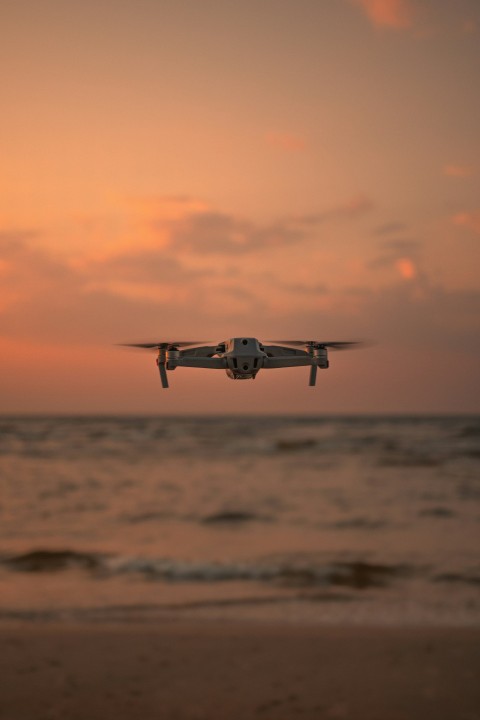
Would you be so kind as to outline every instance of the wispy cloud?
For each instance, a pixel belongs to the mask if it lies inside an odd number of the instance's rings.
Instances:
[[[0,258],[3,262],[4,270],[3,288],[14,288],[19,296],[23,292],[48,289],[50,283],[59,283],[67,285],[74,282],[75,274],[67,265],[58,260],[54,256],[43,250],[37,241],[39,235],[37,231],[21,230],[17,231],[0,233]]]
[[[183,282],[206,274],[206,270],[187,268],[177,259],[161,249],[155,250],[148,249],[146,250],[125,252],[113,257],[88,265],[88,274],[106,278],[132,282],[149,283],[165,283],[169,284]]]
[[[307,215],[282,217],[263,224],[234,214],[211,210],[206,204],[191,198],[155,198],[125,207],[114,224],[81,222],[85,243],[70,254],[54,252],[49,231],[23,229],[0,232],[0,272],[2,289],[0,303],[0,333],[6,337],[44,339],[55,343],[112,342],[122,338],[146,336],[161,323],[163,331],[168,332],[179,325],[193,332],[197,323],[215,323],[218,317],[241,319],[258,312],[276,312],[285,306],[292,312],[292,293],[298,293],[300,305],[307,294],[328,299],[328,293],[319,279],[304,269],[305,285],[299,282],[295,273],[285,273],[291,286],[287,289],[275,272],[260,280],[254,276],[258,263],[267,268],[270,258],[278,258],[277,250],[290,248],[317,238],[322,224],[350,222],[370,211],[372,204],[368,197],[358,196]],[[256,254],[265,253],[261,260]]]
[[[249,220],[230,214],[212,211],[188,213],[182,218],[172,222],[168,221],[169,243],[171,251],[185,251],[196,254],[238,255],[280,247],[304,241],[309,238],[316,227],[324,223],[345,220],[352,220],[370,211],[373,206],[372,200],[363,195],[359,195],[339,204],[314,213],[295,216],[288,216],[263,225],[257,224]],[[161,218],[154,222],[159,231],[165,230],[165,221]]]
[[[282,285],[283,289],[293,293],[299,293],[303,295],[323,295],[328,293],[329,289],[327,285],[323,283],[316,283],[312,284],[302,283],[296,282],[298,283],[286,283]]]
[[[393,239],[379,243],[379,251],[377,256],[370,262],[370,267],[375,268],[380,268],[391,264],[405,256],[418,256],[421,249],[421,245],[418,240],[410,239]]]
[[[443,166],[442,171],[443,175],[457,178],[461,178],[468,177],[474,174],[474,170],[472,166],[466,165],[447,164]]]
[[[384,269],[390,267],[395,269],[402,279],[407,280],[412,280],[419,276],[421,245],[417,240],[409,239],[392,239],[391,240],[380,242],[379,253],[368,265],[373,269]]]
[[[197,254],[238,255],[286,245],[304,240],[307,234],[306,229],[290,219],[284,219],[264,225],[258,225],[248,220],[231,215],[215,212],[207,212],[190,214],[180,221],[171,226],[170,239],[170,246],[173,251],[186,251]]]
[[[400,30],[409,28],[413,25],[414,15],[413,8],[409,0],[352,0],[353,3],[360,6],[374,26],[379,27],[387,27]]]
[[[351,219],[361,216],[373,209],[374,205],[371,199],[367,196],[363,194],[359,194],[343,202],[315,213],[295,216],[291,219],[302,225],[317,225],[329,221]]]
[[[471,230],[477,234],[480,234],[480,211],[476,211],[472,212],[465,212],[456,214],[452,219],[456,225],[463,226]]]
[[[405,223],[397,221],[391,221],[393,222],[385,223],[374,228],[373,233],[375,235],[383,236],[405,231],[407,229],[407,225]]]
[[[6,264],[1,286],[18,295],[0,311],[0,334],[7,337],[63,346],[98,345],[105,347],[114,342],[156,339],[179,333],[193,333],[197,327],[215,340],[242,327],[261,326],[271,335],[286,332],[301,336],[319,332],[340,337],[371,337],[394,345],[440,347],[445,344],[474,352],[475,333],[480,309],[480,294],[431,286],[419,270],[422,243],[410,238],[392,238],[379,243],[377,266],[388,263],[396,275],[383,275],[384,281],[375,287],[369,286],[366,277],[352,278],[355,287],[339,287],[334,277],[328,286],[318,276],[318,268],[305,264],[279,279],[274,272],[251,276],[249,263],[256,259],[244,257],[247,264],[235,263],[240,274],[231,277],[214,271],[210,274],[184,266],[182,260],[169,255],[167,248],[122,252],[115,257],[92,261],[81,269],[75,268],[41,247],[34,237],[27,239],[28,233],[3,234],[0,257]]]
[[[397,343],[405,344],[405,349],[424,347],[431,349],[445,347],[468,350],[474,353],[479,351],[478,318],[480,314],[480,292],[461,290],[449,290],[442,286],[424,282],[420,289],[417,283],[402,283],[371,292],[361,300],[364,321],[361,329],[365,335]]]
[[[42,247],[35,232],[17,231],[0,234],[0,263],[2,267],[2,296],[0,304],[0,334],[9,337],[37,339],[58,343],[114,342],[125,333],[147,333],[158,326],[160,318],[164,327],[172,313],[177,320],[188,320],[189,312],[204,273],[200,270],[189,269],[163,251],[142,250],[135,252],[130,249],[102,260],[89,258],[77,266]]]

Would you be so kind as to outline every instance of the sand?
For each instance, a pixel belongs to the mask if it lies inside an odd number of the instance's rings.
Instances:
[[[118,720],[210,720],[316,718],[380,720],[474,720],[480,717],[480,629],[414,628],[315,627],[244,622],[175,621],[168,624],[102,625],[30,624],[0,627],[0,719],[5,720],[93,720],[111,718]]]

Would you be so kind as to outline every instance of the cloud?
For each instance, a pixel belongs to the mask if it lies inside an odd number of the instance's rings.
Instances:
[[[468,165],[462,165],[448,164],[443,167],[442,170],[443,175],[452,177],[461,178],[468,177],[474,174],[473,167]]]
[[[304,231],[297,229],[288,221],[281,221],[263,226],[259,226],[249,221],[238,218],[232,215],[214,212],[193,213],[171,226],[170,245],[173,250],[186,251],[201,254],[242,254],[266,248],[285,245],[304,239],[305,235]]]
[[[372,339],[380,347],[384,345],[403,347],[406,354],[422,347],[431,351],[463,351],[474,355],[480,351],[479,319],[480,315],[480,291],[450,290],[439,284],[431,284],[424,280],[421,284],[416,282],[399,282],[374,289],[363,287],[346,288],[333,296],[326,312],[319,316],[317,310],[307,305],[293,317],[293,323],[289,324],[289,318],[282,318],[282,323],[287,324],[286,330],[297,331],[299,337],[312,334],[312,330],[322,326],[322,331],[342,339]]]
[[[379,254],[367,265],[373,269],[382,269],[390,267],[394,268],[404,280],[412,280],[418,277],[420,273],[419,267],[421,250],[421,245],[417,240],[399,238],[401,239],[393,239],[381,242],[379,248]]]
[[[10,249],[17,247],[34,238],[39,237],[40,233],[38,229],[18,229],[20,230],[0,231],[0,252],[8,251]]]
[[[307,292],[301,293],[297,288],[298,300],[289,292],[287,297],[283,297],[281,305],[273,303],[262,309],[263,322],[271,337],[313,337],[343,340],[372,340],[379,349],[389,347],[404,352],[407,359],[412,352],[426,350],[434,363],[436,353],[464,352],[475,358],[480,349],[479,319],[480,315],[480,292],[463,290],[450,290],[439,284],[431,284],[425,277],[414,281],[398,281],[374,288],[364,285],[359,285],[340,289],[333,286],[323,295],[311,296],[312,301],[307,301]],[[395,362],[389,372],[390,381],[394,382],[399,366]],[[308,281],[301,284],[308,291]],[[377,358],[372,354],[373,363]],[[397,356],[401,365],[401,356]]]
[[[323,283],[308,284],[300,283],[286,283],[282,285],[283,289],[293,293],[299,293],[303,295],[324,295],[328,293],[329,289],[327,285]]]
[[[336,220],[353,219],[360,216],[372,210],[374,206],[372,200],[365,195],[360,194],[354,196],[345,202],[331,207],[317,213],[299,216],[294,216],[292,219],[302,225],[316,225],[327,221]]]
[[[409,0],[352,0],[353,3],[360,6],[371,22],[377,27],[387,27],[397,29],[405,29],[409,28],[413,25],[414,13],[413,8]]]
[[[421,246],[421,244],[419,241],[411,239],[396,239],[387,241],[381,243],[381,247],[386,251],[389,251],[393,254],[401,254],[406,252],[413,253],[417,253]]]
[[[88,275],[93,275],[98,279],[104,277],[108,279],[124,280],[142,283],[176,283],[189,280],[209,273],[203,269],[188,269],[178,260],[161,249],[156,251],[148,249],[140,252],[129,251],[88,265]]]
[[[480,234],[480,211],[470,212],[471,213],[465,212],[456,214],[452,219],[454,224],[465,227],[471,230],[476,234]]]
[[[24,231],[0,234],[0,264],[2,268],[2,301],[0,305],[0,334],[10,337],[34,339],[63,344],[73,343],[116,342],[124,335],[148,334],[161,324],[167,332],[173,322],[189,322],[194,306],[201,312],[202,303],[198,296],[199,283],[206,271],[186,268],[178,261],[161,251],[124,252],[103,260],[90,260],[76,266],[39,246],[35,233]]]
[[[358,195],[345,202],[316,213],[286,217],[264,225],[259,225],[245,219],[229,214],[211,211],[188,213],[181,219],[168,223],[170,250],[198,254],[239,255],[299,243],[309,238],[314,228],[323,223],[344,220],[352,220],[370,211],[373,206],[372,200],[363,195]],[[155,222],[159,232],[163,232],[166,224],[162,218]]]
[[[365,310],[369,315],[370,333],[386,341],[404,344],[405,352],[418,347],[428,347],[432,350],[446,348],[453,350],[459,349],[476,353],[479,349],[480,292],[461,290],[447,290],[444,286],[424,283],[420,289],[415,283],[403,283],[373,293],[365,302]]]
[[[122,338],[147,336],[160,325],[167,334],[179,325],[192,332],[197,325],[216,324],[216,317],[243,319],[283,306],[288,293],[275,272],[263,280],[254,277],[254,265],[267,259],[257,259],[254,253],[292,246],[308,241],[322,223],[349,222],[369,211],[372,204],[366,197],[359,196],[309,215],[285,217],[262,224],[233,214],[214,211],[192,198],[152,198],[119,214],[117,223],[82,223],[84,241],[71,256],[47,249],[52,241],[46,230],[17,229],[0,233],[0,272],[2,287],[0,306],[0,334],[10,337],[43,340],[60,344],[76,343],[115,342]],[[314,293],[328,299],[328,294],[313,278],[303,294]],[[231,258],[232,271],[216,263]],[[295,285],[295,273],[289,280]]]
[[[402,222],[395,221],[383,224],[374,228],[373,233],[375,235],[389,235],[391,234],[405,231],[407,229],[407,225]]]
[[[3,288],[16,290],[17,296],[21,296],[27,292],[47,290],[51,284],[65,285],[76,282],[75,273],[65,264],[43,250],[36,243],[40,235],[37,231],[22,230],[18,231],[0,233],[0,259],[4,268],[3,275]]]
[[[157,303],[175,303],[188,301],[201,279],[206,277],[210,279],[217,274],[216,268],[188,268],[162,248],[155,250],[149,248],[138,251],[126,251],[113,256],[91,261],[81,266],[85,282],[84,289],[88,292],[108,293],[133,300],[147,300]]]
[[[18,340],[78,348],[86,358],[91,346],[98,345],[108,351],[109,345],[119,342],[140,342],[199,332],[201,336],[219,340],[244,328],[260,337],[291,336],[318,336],[350,340],[371,338],[383,345],[410,352],[423,348],[434,360],[436,351],[465,352],[475,357],[480,311],[480,293],[448,290],[440,286],[432,286],[424,276],[411,277],[421,251],[421,243],[409,238],[393,238],[379,242],[379,257],[384,257],[401,276],[384,277],[384,286],[373,289],[360,275],[355,281],[355,287],[339,287],[334,280],[326,287],[317,276],[317,269],[306,264],[280,279],[270,270],[252,276],[244,265],[238,263],[239,275],[227,277],[224,273],[209,274],[184,266],[180,260],[167,254],[167,250],[120,253],[114,258],[93,262],[79,270],[41,247],[33,236],[4,234],[1,257],[8,267],[8,276],[2,277],[18,295],[0,313],[0,335]],[[155,287],[158,295],[147,295]]]

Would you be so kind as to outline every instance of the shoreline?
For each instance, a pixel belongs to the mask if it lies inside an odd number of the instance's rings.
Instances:
[[[444,627],[338,626],[249,621],[179,619],[152,623],[1,623],[0,686],[0,717],[10,720],[61,720],[140,719],[204,720],[293,719],[416,720],[478,719],[480,710],[480,628]]]

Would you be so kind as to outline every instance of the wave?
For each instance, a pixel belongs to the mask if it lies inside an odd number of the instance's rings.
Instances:
[[[230,581],[266,582],[285,587],[339,586],[356,590],[384,587],[396,579],[411,574],[413,569],[406,566],[377,564],[361,560],[335,562],[322,565],[290,562],[250,563],[191,562],[162,558],[151,558],[114,556],[68,550],[40,550],[0,559],[0,563],[10,571],[36,573],[49,573],[75,569],[81,569],[102,577],[129,574],[140,574],[146,578],[174,582],[205,582],[212,583]]]
[[[475,586],[480,586],[480,573],[467,573],[465,574],[455,573],[442,573],[434,576],[433,581],[440,583],[458,583],[470,585]]]
[[[97,570],[101,567],[102,563],[100,555],[69,550],[45,550],[41,549],[14,556],[4,558],[0,561],[9,569],[24,572],[52,572],[64,570],[71,568],[80,568],[90,570]]]
[[[147,603],[106,605],[87,607],[64,607],[56,609],[47,608],[31,609],[21,609],[8,607],[0,608],[0,620],[7,620],[38,622],[50,622],[70,620],[93,622],[148,622],[160,618],[166,614],[188,611],[233,608],[239,608],[294,604],[299,603],[345,603],[352,602],[352,596],[344,593],[334,592],[298,592],[294,594],[284,595],[277,594],[256,596],[243,596],[227,598],[211,598],[203,600],[182,601],[174,603]]]
[[[194,454],[244,455],[299,454],[326,455],[365,454],[374,456],[383,467],[434,467],[457,457],[479,458],[478,439],[480,424],[477,418],[447,417],[311,417],[216,417],[206,418],[184,417],[39,417],[31,416],[12,418],[0,416],[0,455],[17,455],[34,458],[120,457],[173,456]]]
[[[206,516],[202,519],[202,523],[207,524],[236,524],[257,521],[264,521],[270,518],[246,511],[237,511],[234,510],[230,511],[223,511]]]

